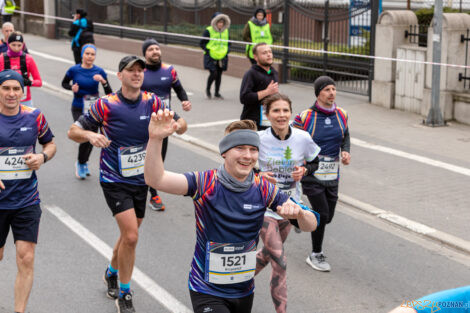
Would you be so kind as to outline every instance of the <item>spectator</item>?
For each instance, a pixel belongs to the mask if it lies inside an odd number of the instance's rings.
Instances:
[[[210,37],[209,41],[204,39],[200,41],[200,46],[204,51],[204,68],[210,71],[210,74],[207,81],[206,92],[206,98],[211,99],[212,98],[210,90],[213,82],[215,81],[215,90],[214,97],[218,99],[224,99],[220,94],[220,89],[222,72],[227,70],[228,60],[228,55],[230,48],[230,43],[226,41],[211,40],[216,39],[229,40],[229,35],[230,19],[227,15],[217,12],[212,16],[211,25],[207,27],[203,34],[203,37]]]
[[[14,12],[16,8],[16,5],[14,0],[1,0],[0,2],[0,6],[2,17],[2,23],[9,22],[11,22],[12,15]]]
[[[246,42],[261,43],[265,43],[269,45],[273,44],[272,34],[271,36],[270,26],[266,19],[266,12],[263,8],[258,8],[254,13],[254,15],[247,23],[244,28],[243,33],[243,40]],[[253,45],[246,45],[246,54],[251,63],[252,64],[256,64],[253,54]]]
[[[87,18],[87,12],[82,9],[77,9],[74,15],[74,20],[69,30],[69,34],[72,38],[71,47],[74,55],[74,59],[76,64],[81,64],[81,52],[82,48],[85,44],[90,43],[94,44],[93,30],[93,22]]]

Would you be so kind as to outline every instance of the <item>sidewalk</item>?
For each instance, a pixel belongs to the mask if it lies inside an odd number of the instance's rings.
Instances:
[[[367,103],[366,97],[338,92],[337,103],[348,111],[352,141],[352,161],[350,166],[342,168],[342,178],[340,192],[346,196],[370,205],[396,214],[468,241],[470,241],[469,223],[470,219],[470,199],[467,194],[470,184],[470,158],[470,127],[451,122],[448,127],[430,128],[421,125],[423,117],[411,113],[377,107]],[[227,122],[204,127],[204,123],[238,119],[242,108],[238,96],[241,79],[223,75],[221,93],[225,97],[224,101],[204,100],[204,90],[208,72],[185,66],[175,65],[179,76],[186,90],[191,93],[190,98],[193,104],[193,111],[183,112],[177,99],[173,103],[173,108],[187,120],[190,126],[186,135],[215,146],[222,137]],[[27,35],[26,41],[40,70],[43,80],[58,87],[67,68],[71,66],[60,60],[53,60],[33,53],[40,52],[56,57],[72,60],[72,54],[68,42]],[[312,85],[287,84],[280,87],[281,91],[290,96],[293,101],[293,113],[298,113],[310,106],[314,100]],[[96,64],[111,71],[117,71],[118,60],[125,54],[98,48]],[[413,159],[395,155],[375,149],[378,145],[387,149],[393,149],[412,155]],[[452,165],[463,168],[462,174],[446,169],[442,164]],[[114,90],[119,86],[118,80],[110,75],[110,83]],[[434,166],[421,162],[419,157],[427,157],[436,164]],[[135,41],[133,49],[140,51],[139,43]],[[131,44],[115,39],[117,44]]]

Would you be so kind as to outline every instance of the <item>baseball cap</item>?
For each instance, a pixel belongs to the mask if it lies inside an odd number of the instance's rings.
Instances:
[[[132,55],[134,56],[127,56],[121,59],[121,60],[119,63],[119,72],[122,72],[124,69],[132,67],[135,63],[139,63],[143,69],[144,67],[145,69],[145,62],[141,59],[139,57]]]

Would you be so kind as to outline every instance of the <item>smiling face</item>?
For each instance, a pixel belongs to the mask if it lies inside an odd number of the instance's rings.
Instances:
[[[154,44],[154,45],[149,46],[146,51],[145,54],[146,63],[149,64],[156,64],[161,62],[161,50],[159,46]]]
[[[318,102],[322,105],[329,107],[331,107],[335,101],[336,95],[336,89],[335,85],[329,85],[327,86],[321,90],[317,98]]]
[[[224,167],[231,176],[240,181],[245,181],[248,176],[251,172],[255,165],[258,159],[258,150],[256,147],[248,145],[240,145],[242,146],[237,146],[230,149],[222,155],[225,159]]]
[[[3,114],[10,114],[15,111],[18,107],[23,96],[23,90],[20,84],[17,80],[8,80],[3,82],[0,86],[0,108]]]
[[[266,116],[271,123],[272,128],[278,133],[288,128],[289,126],[289,121],[291,117],[292,113],[289,103],[283,99],[272,102],[269,107],[269,111],[266,112]]]
[[[118,77],[121,81],[123,86],[124,87],[132,89],[140,89],[142,85],[144,77],[144,69],[140,64],[136,62],[131,67],[127,69],[127,68],[124,69],[120,72],[118,72]]]

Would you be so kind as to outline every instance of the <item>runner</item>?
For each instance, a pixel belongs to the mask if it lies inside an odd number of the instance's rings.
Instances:
[[[16,30],[14,30],[14,25],[10,22],[4,22],[2,26],[2,31],[3,37],[0,41],[0,53],[2,53],[7,52],[8,48],[8,39],[11,34],[12,33]],[[28,53],[25,42],[23,46],[23,51],[27,53]]]
[[[230,19],[227,15],[217,12],[212,16],[211,25],[207,27],[202,36],[210,39],[204,39],[200,41],[200,46],[204,51],[204,68],[209,70],[210,74],[207,81],[206,90],[206,99],[212,99],[211,90],[212,83],[215,81],[215,91],[214,95],[215,99],[223,100],[223,98],[220,94],[220,89],[222,74],[222,72],[227,70],[228,64],[228,54],[230,51],[230,43],[226,41],[222,41],[210,40],[213,39],[219,39],[228,40],[229,38]]]
[[[35,249],[38,239],[38,235],[41,212],[36,173],[38,169],[55,155],[56,146],[53,140],[53,135],[44,116],[39,109],[31,108],[20,104],[23,94],[24,84],[22,76],[13,70],[0,71],[0,260],[3,259],[4,248],[8,234],[11,227],[16,248],[16,257],[18,270],[14,289],[15,293],[14,306],[15,312],[25,312],[28,299],[32,288],[33,280]],[[36,140],[42,145],[42,152],[36,153]]]
[[[254,121],[259,129],[262,130],[270,126],[268,121],[265,115],[261,104],[263,99],[268,96],[279,92],[278,87],[278,72],[272,67],[273,59],[272,49],[265,43],[259,43],[254,46],[253,51],[254,57],[257,63],[253,65],[244,75],[241,85],[240,92],[240,101],[243,105],[243,110],[239,119],[248,119]]]
[[[270,29],[270,26],[266,19],[266,12],[263,8],[259,8],[255,10],[253,17],[247,22],[244,28],[243,33],[243,40],[246,42],[253,42],[254,44],[263,42],[269,45],[273,44],[273,40]],[[246,54],[251,64],[256,64],[253,54],[253,45],[246,45]]]
[[[154,38],[149,38],[144,41],[142,48],[146,64],[146,68],[144,72],[144,81],[141,90],[151,92],[157,95],[166,107],[171,110],[171,90],[172,87],[182,104],[183,110],[189,111],[192,105],[183,87],[173,66],[163,63],[161,59],[161,51],[159,43]],[[160,197],[155,189],[149,188],[151,194],[150,205],[150,209],[157,211],[164,211],[165,207]],[[187,129],[187,124],[185,120],[175,113],[174,118],[179,126],[178,134],[183,134]],[[168,137],[163,140],[162,155],[163,160],[165,159],[168,143]]]
[[[267,117],[271,123],[271,127],[258,133],[260,137],[259,166],[262,174],[268,177],[283,191],[299,203],[301,199],[301,190],[299,182],[301,178],[314,172],[318,166],[318,154],[321,150],[312,140],[307,132],[290,127],[289,123],[292,113],[292,107],[290,99],[286,96],[281,94],[274,94],[264,99],[263,103]],[[283,245],[289,233],[291,226],[288,220],[268,209],[265,214],[260,236],[264,244],[263,249],[257,252],[256,275],[271,262],[272,271],[270,281],[271,296],[277,313],[285,313],[287,304],[286,264],[286,258]]]
[[[315,230],[316,222],[315,215],[310,211],[304,210],[292,201],[274,185],[252,171],[258,157],[259,138],[253,121],[235,121],[226,128],[226,135],[219,144],[220,152],[225,161],[218,169],[180,174],[165,171],[161,155],[162,139],[172,134],[176,125],[172,118],[173,112],[166,110],[153,115],[149,127],[149,139],[145,164],[145,177],[147,184],[157,189],[168,193],[191,196],[194,201],[196,221],[196,233],[197,239],[189,279],[190,294],[194,312],[199,313],[239,312],[244,313],[251,312],[254,293],[254,275],[256,264],[256,247],[266,208],[270,208],[305,231]]]
[[[24,43],[23,35],[19,32],[14,32],[9,36],[8,43],[9,47],[7,52],[2,54],[0,58],[0,71],[7,69],[12,69],[19,73],[23,78],[25,87],[27,85],[26,96],[21,101],[21,105],[32,106],[32,103],[30,87],[42,87],[42,80],[35,62],[32,56],[23,51]],[[31,76],[33,80],[29,80]]]
[[[64,77],[62,83],[62,87],[66,89],[74,91],[74,98],[72,102],[72,112],[73,120],[77,121],[82,114],[87,111],[91,104],[94,103],[99,96],[98,88],[100,83],[102,84],[105,94],[111,94],[112,90],[107,80],[107,75],[103,69],[94,64],[97,49],[93,44],[88,44],[82,47],[82,63],[69,68]],[[93,147],[88,141],[79,145],[78,159],[75,165],[75,174],[78,179],[85,179],[90,173],[87,163]],[[70,82],[74,83],[71,86]]]
[[[87,113],[83,115],[70,127],[69,138],[80,143],[89,142],[96,147],[102,148],[100,158],[100,183],[107,203],[119,227],[120,235],[113,250],[113,254],[110,264],[104,273],[104,279],[107,285],[107,295],[111,298],[116,298],[117,311],[121,313],[135,312],[130,289],[130,284],[135,258],[135,254],[138,238],[138,229],[144,219],[148,188],[144,181],[143,170],[148,133],[147,129],[151,113],[163,108],[161,101],[154,94],[140,91],[144,77],[145,62],[136,56],[126,56],[120,61],[118,76],[122,83],[122,89],[99,99],[92,105]],[[101,135],[93,131],[96,127],[100,127]],[[117,285],[118,275],[119,269],[119,290]]]
[[[315,142],[320,146],[321,150],[319,157],[319,168],[311,175],[306,176],[302,180],[303,193],[307,196],[311,205],[320,215],[320,223],[315,231],[311,233],[312,243],[312,253],[307,257],[306,262],[315,269],[319,271],[330,271],[331,267],[325,260],[326,258],[322,250],[322,246],[326,225],[332,221],[338,197],[339,169],[339,159],[345,165],[350,164],[350,138],[348,124],[348,116],[346,111],[335,105],[336,89],[334,80],[327,76],[321,76],[315,80],[314,87],[317,100],[313,106],[296,116],[293,126],[307,131]]]

